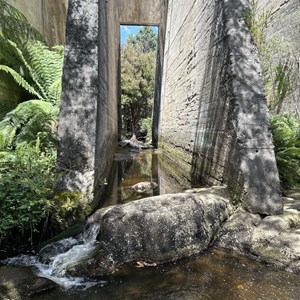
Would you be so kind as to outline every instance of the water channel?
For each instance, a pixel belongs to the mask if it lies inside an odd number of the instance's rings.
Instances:
[[[60,284],[61,288],[34,297],[33,300],[103,299],[191,299],[226,299],[231,300],[240,299],[251,300],[263,299],[293,300],[300,299],[300,276],[298,275],[278,270],[270,266],[251,260],[246,257],[225,250],[213,248],[196,257],[191,257],[175,262],[153,267],[146,267],[140,268],[133,263],[126,266],[110,276],[88,280],[80,278],[64,278],[65,267],[87,256],[93,249],[98,229],[96,225],[87,232],[83,232],[77,239],[71,238],[60,241],[57,248],[61,249],[51,257],[51,264],[42,263],[35,257],[24,256],[16,259],[13,263],[34,266],[40,276],[48,278]],[[170,161],[157,151],[149,150],[138,153],[134,152],[122,151],[116,154],[112,177],[107,182],[109,195],[102,206],[107,206],[124,203],[145,197],[154,195],[179,192],[192,187],[186,174],[180,172],[180,169],[172,167]],[[159,187],[143,192],[138,192],[131,189],[132,185],[144,181],[155,181]]]

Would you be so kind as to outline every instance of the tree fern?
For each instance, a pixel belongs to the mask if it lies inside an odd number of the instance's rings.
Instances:
[[[40,42],[35,42],[27,43],[22,50],[13,42],[6,39],[6,43],[13,49],[14,55],[17,59],[15,60],[20,64],[14,68],[4,65],[0,65],[0,70],[4,71],[10,74],[17,83],[27,91],[39,99],[53,103],[58,103],[60,96],[63,59],[63,46],[57,46],[52,51],[46,46]]]
[[[25,41],[45,41],[42,35],[32,26],[30,24],[25,16],[17,9],[10,5],[4,0],[0,0],[0,33],[3,37],[8,38],[18,44],[22,44]]]
[[[43,143],[51,142],[55,142],[56,136],[56,123],[58,112],[58,108],[47,102],[39,100],[30,100],[18,105],[17,108],[7,114],[5,118],[0,123],[0,151],[3,151],[14,148],[19,143],[35,141],[41,133],[44,133],[43,139]]]
[[[280,114],[272,117],[272,128],[273,136],[275,147],[275,152],[277,164],[281,181],[286,186],[290,186],[292,187],[300,183],[300,127],[299,123],[294,115]]]
[[[11,75],[16,82],[23,88],[30,93],[36,96],[40,99],[44,98],[20,75],[14,70],[13,69],[9,67],[4,65],[0,65],[0,71],[3,71]]]

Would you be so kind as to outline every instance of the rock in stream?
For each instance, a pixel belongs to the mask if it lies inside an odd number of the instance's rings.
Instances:
[[[78,276],[100,276],[111,273],[124,263],[129,262],[144,261],[152,263],[161,263],[174,260],[198,253],[208,248],[218,230],[230,215],[232,210],[225,187],[203,189],[201,191],[176,194],[170,194],[147,198],[122,205],[101,209],[90,217],[89,224],[100,223],[100,231],[97,237],[98,245],[92,257],[66,271],[70,274]]]

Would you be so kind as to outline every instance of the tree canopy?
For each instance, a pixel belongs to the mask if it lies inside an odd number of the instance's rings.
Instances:
[[[151,118],[154,93],[155,75],[155,69],[157,42],[157,37],[152,27],[142,27],[136,35],[132,35],[127,39],[126,43],[122,45],[121,52],[121,68],[122,110],[123,134],[127,135],[130,134],[149,133],[151,126]]]

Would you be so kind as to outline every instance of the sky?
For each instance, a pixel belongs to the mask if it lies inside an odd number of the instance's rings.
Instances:
[[[133,34],[133,35],[137,33],[139,30],[141,26],[123,25],[121,25],[120,28],[120,40],[122,45],[128,37],[129,35]],[[153,26],[153,28],[156,34],[158,32],[158,28],[157,26]]]

